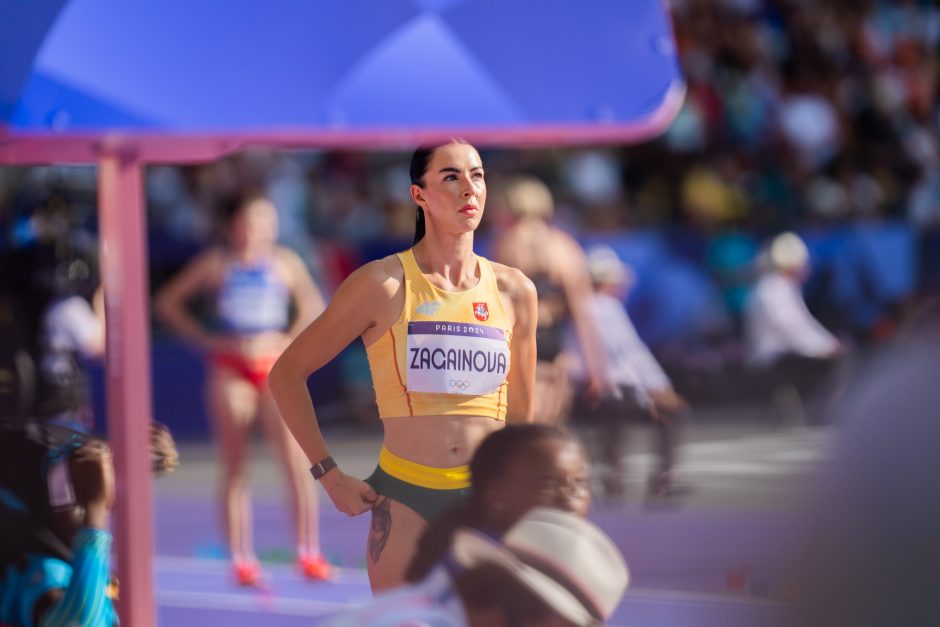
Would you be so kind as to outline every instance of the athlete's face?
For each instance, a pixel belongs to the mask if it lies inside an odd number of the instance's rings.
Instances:
[[[505,531],[530,510],[536,507],[548,507],[574,513],[583,517],[587,516],[590,504],[589,476],[589,465],[582,448],[577,442],[552,437],[526,447],[510,462],[503,478],[491,491],[486,500],[494,524]]]
[[[230,243],[237,250],[258,250],[273,246],[277,238],[277,215],[275,207],[269,200],[262,198],[257,198],[248,202],[233,218],[230,225]]]
[[[486,197],[486,187],[481,159],[475,148],[466,144],[452,143],[435,148],[425,173],[423,186],[411,185],[411,191],[414,202],[424,209],[426,220],[432,222],[437,230],[452,233],[471,232],[477,228],[483,213]]]

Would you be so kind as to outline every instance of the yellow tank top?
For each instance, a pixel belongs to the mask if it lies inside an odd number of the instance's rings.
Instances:
[[[366,348],[379,412],[380,418],[431,415],[477,415],[505,421],[507,405],[507,375],[509,370],[511,330],[508,317],[500,300],[495,274],[489,261],[479,256],[480,281],[473,288],[458,292],[444,291],[432,285],[419,268],[410,249],[397,255],[404,269],[405,302],[401,315],[388,331]]]

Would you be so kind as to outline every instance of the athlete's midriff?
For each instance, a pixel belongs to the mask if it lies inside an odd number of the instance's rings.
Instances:
[[[451,415],[449,416],[423,416],[386,418],[382,421],[385,430],[384,445],[392,453],[407,460],[428,466],[440,468],[448,468],[467,464],[481,441],[490,433],[503,427],[506,423],[482,416]]]

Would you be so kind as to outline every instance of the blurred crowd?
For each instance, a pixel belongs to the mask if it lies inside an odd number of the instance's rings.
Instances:
[[[937,98],[940,9],[928,1],[674,0],[670,3],[687,91],[685,104],[664,136],[636,146],[486,151],[490,183],[521,173],[546,181],[555,197],[554,223],[586,244],[608,243],[632,269],[637,281],[627,307],[641,337],[671,366],[715,362],[714,346],[742,339],[745,302],[757,278],[757,256],[771,237],[785,230],[800,233],[810,250],[811,270],[804,292],[811,311],[835,334],[863,345],[888,338],[940,292],[940,105]],[[220,200],[246,188],[265,190],[278,209],[282,243],[298,252],[327,294],[356,266],[409,245],[414,220],[404,152],[279,152],[252,150],[209,165],[150,167],[147,178],[152,289],[157,289],[207,243],[222,236],[214,211]],[[67,204],[73,232],[95,232],[95,174],[93,168],[48,168],[0,170],[0,225],[3,247],[24,246],[36,238],[36,208]],[[485,255],[492,235],[505,225],[492,218],[484,221],[478,242]],[[351,381],[365,378],[364,361],[352,357],[342,376]]]
[[[940,13],[933,3],[910,0],[891,2],[691,0],[673,3],[676,31],[689,90],[686,106],[658,147],[678,157],[665,173],[655,162],[656,175],[680,182],[667,204],[702,224],[739,221],[753,229],[776,229],[799,221],[826,222],[905,215],[918,230],[939,226],[937,127],[937,45],[940,38]],[[652,178],[642,176],[635,187],[642,191]],[[649,209],[658,203],[642,202]]]

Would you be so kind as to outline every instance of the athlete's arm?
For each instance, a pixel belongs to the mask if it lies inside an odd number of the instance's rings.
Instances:
[[[269,375],[269,386],[281,416],[311,463],[314,464],[329,456],[306,385],[309,375],[325,365],[350,343],[376,324],[383,311],[382,303],[390,303],[397,289],[396,282],[388,271],[386,259],[364,265],[344,281],[323,313],[292,341],[276,362]],[[347,475],[336,467],[321,478],[321,482],[339,511],[351,515],[357,515],[369,509],[376,496],[374,490],[364,482]]]
[[[510,302],[513,319],[513,329],[510,347],[510,369],[508,375],[507,422],[533,422],[535,413],[534,395],[536,363],[537,291],[532,281],[517,269],[499,264],[494,264],[502,298],[507,295]]]
[[[582,348],[591,392],[599,395],[609,387],[607,380],[607,363],[599,331],[588,307],[593,297],[593,291],[585,254],[578,243],[567,234],[555,228],[554,234],[557,240],[557,252],[561,253],[559,261],[560,278],[578,341]]]
[[[218,269],[222,262],[219,250],[211,250],[202,254],[190,263],[178,274],[167,282],[157,293],[154,298],[154,309],[158,316],[176,333],[185,340],[202,349],[214,349],[215,338],[188,312],[187,304],[191,297],[213,285],[218,275]]]
[[[291,338],[295,337],[323,311],[325,306],[325,301],[320,291],[300,257],[294,251],[281,247],[278,251],[279,259],[283,265],[288,278],[288,285],[297,310],[294,322],[287,331],[287,335]]]

